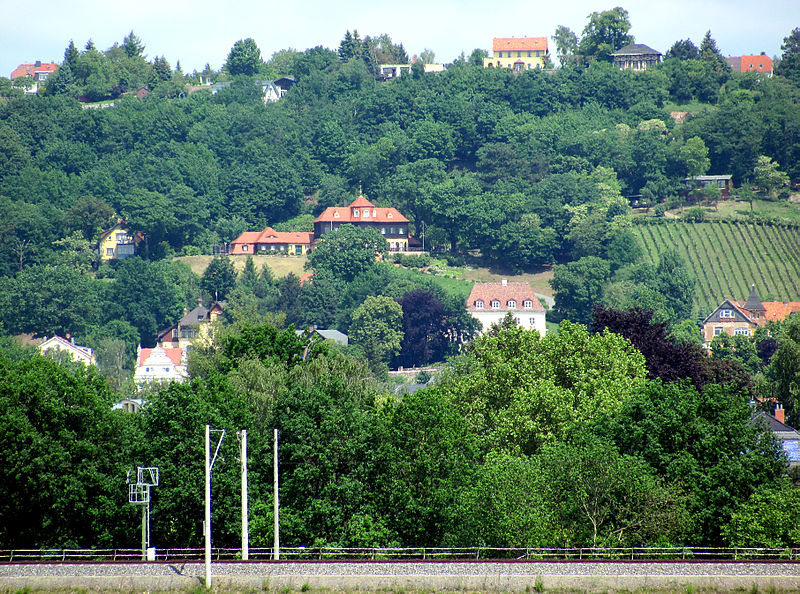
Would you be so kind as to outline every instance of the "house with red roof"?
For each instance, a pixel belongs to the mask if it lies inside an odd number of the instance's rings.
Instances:
[[[183,348],[166,348],[159,346],[152,348],[144,348],[140,346],[137,355],[137,366],[134,376],[134,381],[139,388],[151,382],[169,382],[173,381],[182,382],[187,379],[186,354]]]
[[[337,230],[342,224],[350,224],[362,227],[370,227],[379,231],[386,239],[389,251],[396,252],[404,252],[409,250],[409,220],[393,207],[377,207],[361,195],[349,205],[345,207],[329,207],[314,220],[314,240],[318,239],[328,232]]]
[[[751,336],[757,327],[766,327],[770,322],[779,322],[800,310],[800,302],[761,302],[753,285],[748,299],[744,302],[726,298],[703,322],[703,339],[706,346],[710,345],[714,337],[722,334]]]
[[[771,76],[773,72],[773,63],[771,58],[763,53],[759,55],[753,55],[731,56],[727,57],[726,61],[731,67],[734,72],[759,72]]]
[[[274,254],[305,255],[310,249],[315,234],[308,232],[277,232],[270,226],[260,232],[244,232],[230,244],[230,255]]]
[[[498,324],[509,312],[513,315],[519,326],[525,329],[537,330],[542,337],[546,334],[545,311],[529,284],[524,282],[509,282],[504,278],[501,282],[487,282],[474,284],[466,302],[466,310],[483,325],[481,332],[485,332],[494,324]]]
[[[516,72],[544,67],[544,61],[548,53],[548,37],[505,37],[493,39],[493,57],[484,58],[483,63],[484,68],[509,68]]]
[[[28,93],[37,93],[40,84],[45,82],[50,74],[57,70],[58,64],[52,62],[48,63],[40,61],[35,61],[37,62],[20,64],[17,68],[13,70],[10,77],[12,81],[21,77],[29,77],[33,82],[33,86],[25,90]]]

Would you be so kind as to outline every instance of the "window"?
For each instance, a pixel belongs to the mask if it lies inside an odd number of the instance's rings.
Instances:
[[[249,251],[249,246],[245,244],[245,245],[242,246],[242,251],[246,252]]]
[[[800,461],[800,441],[796,440],[783,440],[782,443],[782,447],[786,454],[789,461],[794,462]]]
[[[398,234],[403,235],[404,233],[404,227],[399,227],[398,230]]]
[[[369,216],[369,212],[371,212],[367,209],[364,209],[363,212],[363,218],[368,218]]]
[[[527,52],[527,57],[532,57],[532,52],[530,51]]]
[[[525,300],[523,303],[523,307],[526,309],[531,309],[532,307],[532,301],[530,300]]]
[[[359,217],[360,215],[360,213],[359,209],[354,209],[353,214],[354,217]]]
[[[514,300],[509,300],[507,303],[508,310],[509,309],[515,309],[516,307],[516,301]]]
[[[114,249],[112,248],[106,248],[106,255],[109,256],[113,256],[114,254]]]
[[[381,230],[381,232],[384,236],[386,233],[386,227],[382,227]]]
[[[163,368],[165,373],[169,373],[170,372],[170,368],[166,367]]]
[[[718,327],[714,327],[714,336],[718,336],[722,334],[723,332],[723,328],[719,326]]]
[[[484,307],[484,302],[481,300],[476,300],[475,303],[475,308],[478,309],[483,309]]]
[[[372,216],[374,219],[377,215],[377,210],[375,209],[374,208],[372,212]]]
[[[393,214],[390,212],[388,213],[387,214],[387,218],[393,218]]]
[[[529,324],[531,327],[535,327],[536,323],[536,319],[534,317],[530,317],[529,320]]]
[[[492,300],[491,303],[491,308],[494,309],[499,309],[500,305],[500,302],[497,300]]]
[[[734,318],[733,310],[729,309],[722,309],[724,310],[720,310],[720,312],[719,316],[721,319],[724,318]]]
[[[338,211],[334,211],[334,218],[339,218],[339,214]]]
[[[745,336],[749,336],[752,334],[751,333],[750,329],[746,328],[737,328],[734,330],[734,334],[737,335]]]

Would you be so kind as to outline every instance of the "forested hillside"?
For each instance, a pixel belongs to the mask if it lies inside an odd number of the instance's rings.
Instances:
[[[631,41],[626,10],[593,13],[581,38],[560,28],[555,37],[559,67],[519,72],[481,67],[480,50],[428,75],[418,62],[407,77],[382,81],[375,65],[407,59],[402,44],[347,32],[339,49],[281,50],[265,62],[252,39],[235,43],[221,72],[206,69],[202,78],[231,83],[216,93],[160,56],[148,62],[143,43],[132,33],[110,49],[67,47],[60,70],[38,94],[25,94],[9,80],[0,83],[0,436],[0,547],[131,546],[138,541],[138,518],[126,501],[125,470],[137,465],[160,466],[163,478],[154,505],[154,539],[158,546],[197,546],[202,536],[202,427],[251,430],[251,538],[267,545],[272,524],[270,446],[273,427],[281,432],[281,513],[284,544],[352,546],[393,545],[623,546],[672,544],[797,546],[797,496],[783,451],[749,402],[784,405],[788,423],[800,424],[800,317],[746,335],[716,337],[712,356],[701,346],[697,323],[704,309],[758,281],[773,298],[800,300],[795,228],[777,219],[772,227],[739,222],[687,223],[695,209],[718,204],[720,190],[686,186],[686,177],[730,173],[736,198],[797,208],[786,199],[800,176],[800,28],[789,33],[773,77],[731,72],[709,32],[697,48],[689,39],[676,42],[660,65],[639,73],[611,66],[608,53]],[[307,276],[214,256],[200,275],[176,256],[208,255],[246,230],[311,231],[313,219],[328,206],[349,204],[361,192],[378,206],[397,207],[431,253],[391,257],[380,231],[347,225],[329,233],[308,256]],[[481,336],[465,307],[466,285],[444,277],[447,267],[486,267],[499,274],[551,271],[555,305],[547,317],[560,325],[544,338],[508,320]],[[137,390],[131,379],[139,345],[146,347],[197,303],[224,302],[224,318],[211,345],[194,344],[185,381]],[[238,465],[215,467],[215,543],[238,542]],[[96,368],[51,360],[11,338],[65,334],[96,350]],[[96,240],[120,218],[141,241],[138,257],[100,262]],[[414,379],[427,387],[402,396],[387,370],[432,364],[439,366],[433,383],[427,371]],[[265,103],[261,80],[286,75],[297,81],[282,99]],[[349,333],[348,346],[325,344],[296,329],[316,326]],[[110,410],[123,395],[146,401],[140,415]],[[785,521],[761,523],[764,500]],[[237,444],[229,438],[223,449],[233,461]]]

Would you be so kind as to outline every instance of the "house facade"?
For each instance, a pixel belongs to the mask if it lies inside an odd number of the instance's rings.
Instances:
[[[703,321],[703,339],[706,346],[710,345],[714,337],[725,333],[732,336],[736,335],[751,336],[757,328],[764,327],[771,322],[781,321],[793,313],[800,311],[800,302],[761,302],[753,286],[748,299],[742,302],[731,299],[726,299]]]
[[[224,303],[218,302],[213,303],[209,308],[204,307],[200,299],[197,306],[190,311],[184,310],[184,316],[176,323],[160,332],[157,337],[157,345],[165,349],[182,349],[186,354],[190,351],[194,342],[199,340],[208,347],[213,341],[213,324],[223,313]]]
[[[610,54],[613,63],[621,69],[628,69],[636,71],[643,71],[660,63],[662,57],[661,53],[646,45],[642,44],[630,44]]]
[[[124,259],[136,255],[137,249],[144,236],[140,233],[132,234],[127,226],[124,222],[120,220],[110,229],[101,234],[98,247],[100,258],[101,260]]]
[[[387,242],[389,251],[396,252],[404,252],[409,250],[409,220],[396,209],[391,207],[376,207],[363,196],[360,196],[347,207],[329,207],[314,220],[314,240],[318,239],[326,233],[337,230],[342,224],[349,224],[378,230]]]
[[[314,237],[314,233],[304,232],[276,232],[270,226],[260,232],[244,232],[230,244],[230,255],[246,255],[278,253],[290,255],[304,255],[309,252]]]
[[[731,191],[733,188],[732,177],[729,173],[724,175],[703,175],[686,178],[683,180],[686,187],[686,193],[696,189],[701,189],[716,188],[720,190],[720,198],[729,200]]]
[[[20,64],[17,68],[12,71],[10,78],[13,82],[15,78],[28,77],[34,82],[31,87],[26,89],[26,92],[33,94],[37,93],[40,85],[43,85],[49,76],[57,70],[58,64],[52,62],[48,63],[40,61],[31,63]]]
[[[271,80],[263,80],[255,82],[261,87],[263,95],[262,99],[265,104],[278,101],[285,96],[288,91],[295,82],[295,79],[291,77],[283,77],[273,81]],[[216,83],[211,86],[211,94],[215,95],[222,90],[232,85],[232,81],[222,81]]]
[[[514,282],[510,283],[505,279],[498,283],[494,282],[478,283],[474,284],[467,299],[466,308],[469,313],[480,322],[482,327],[481,332],[485,332],[494,324],[499,323],[509,312],[514,316],[519,326],[525,329],[538,331],[542,337],[546,334],[545,311],[529,284],[522,282]]]
[[[137,367],[134,374],[134,381],[139,388],[151,382],[168,382],[175,381],[182,382],[187,379],[186,354],[182,348],[164,348],[159,345],[154,348],[143,348],[139,347],[137,355]]]
[[[482,59],[484,68],[507,68],[517,72],[542,68],[545,64],[545,58],[548,54],[548,37],[523,37],[517,38],[513,37],[503,38],[494,38],[492,46],[493,50],[492,57]]]
[[[54,336],[49,338],[45,337],[43,341],[39,344],[39,350],[44,355],[48,353],[63,352],[70,356],[75,361],[81,363],[87,366],[96,364],[93,348],[76,345],[74,339],[67,335],[66,339],[58,336]]]
[[[773,434],[780,443],[783,450],[788,460],[790,468],[800,465],[800,432],[785,423],[785,411],[780,403],[776,403],[773,414],[762,412],[755,413],[751,422],[759,422],[762,418],[767,427]]]

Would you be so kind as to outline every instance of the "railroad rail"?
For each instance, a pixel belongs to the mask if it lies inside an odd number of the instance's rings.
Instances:
[[[449,560],[516,560],[520,561],[565,560],[642,561],[657,560],[782,561],[800,561],[800,548],[692,547],[624,547],[538,548],[484,547],[445,548],[435,547],[371,548],[333,547],[283,547],[280,551],[281,560],[357,560],[361,561],[422,560],[440,561]],[[138,562],[142,560],[142,549],[43,549],[0,549],[0,563]],[[204,557],[204,548],[156,548],[154,561],[158,562],[201,561]],[[212,560],[217,561],[241,561],[241,550],[237,548],[212,548]],[[273,547],[250,547],[249,560],[261,562],[273,559]]]

